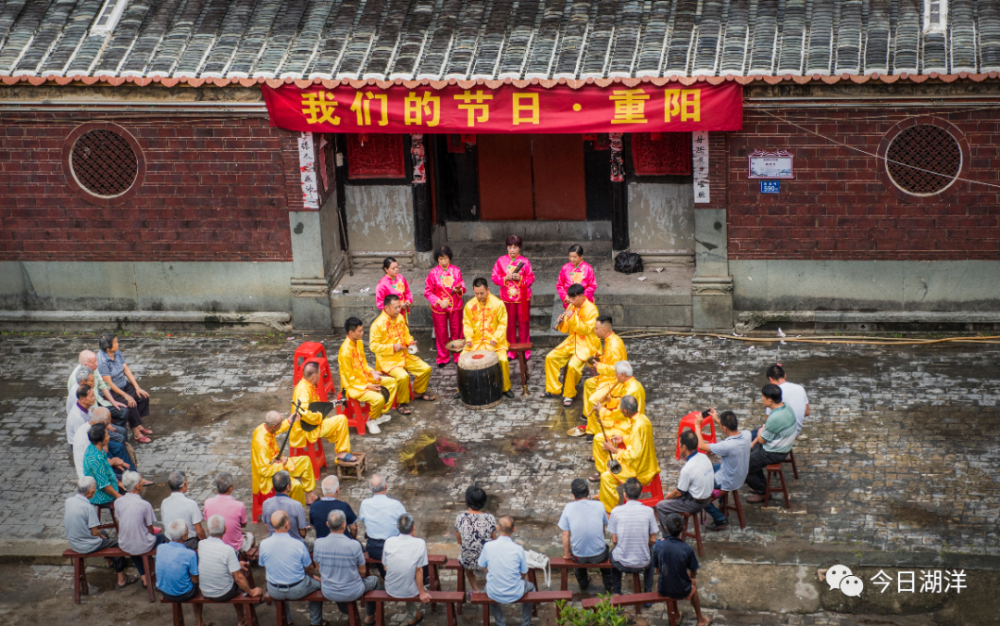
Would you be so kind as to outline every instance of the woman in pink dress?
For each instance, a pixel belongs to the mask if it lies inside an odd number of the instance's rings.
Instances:
[[[568,306],[569,302],[567,295],[567,290],[571,284],[580,284],[584,289],[584,294],[589,301],[593,303],[596,289],[596,276],[592,266],[583,260],[583,248],[579,245],[572,245],[569,249],[569,262],[563,266],[559,275],[556,288],[559,296],[562,301],[564,309]]]
[[[512,234],[506,241],[508,254],[500,257],[495,263],[492,273],[492,281],[500,287],[500,298],[505,304],[508,316],[507,337],[509,343],[530,343],[530,304],[532,295],[531,286],[535,280],[530,262],[520,254],[523,244],[522,238]],[[512,360],[517,356],[512,352],[508,352],[508,358]],[[530,359],[530,351],[525,351],[525,358]]]
[[[376,307],[381,311],[384,307],[384,298],[388,295],[393,294],[400,297],[404,319],[408,316],[413,300],[411,292],[407,281],[400,273],[398,261],[391,257],[387,257],[383,263],[383,270],[385,274],[378,283],[376,289]]]
[[[445,345],[450,341],[463,338],[463,296],[466,290],[461,270],[456,266],[450,264],[454,253],[447,245],[435,250],[434,257],[438,264],[430,272],[426,280],[424,295],[430,303],[437,350],[437,364],[439,368],[444,367],[449,364],[450,354]],[[454,362],[459,361],[460,353],[454,353]]]

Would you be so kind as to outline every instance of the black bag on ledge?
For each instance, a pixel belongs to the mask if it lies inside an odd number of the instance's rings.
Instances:
[[[615,263],[614,267],[615,271],[626,274],[630,274],[643,272],[643,264],[640,254],[624,251],[617,254],[615,258]]]

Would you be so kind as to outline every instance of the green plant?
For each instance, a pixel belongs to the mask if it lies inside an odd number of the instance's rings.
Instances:
[[[557,622],[558,626],[624,626],[628,623],[626,616],[617,608],[610,604],[611,594],[601,595],[601,601],[591,610],[580,607],[567,605],[566,601],[557,602],[560,616]]]

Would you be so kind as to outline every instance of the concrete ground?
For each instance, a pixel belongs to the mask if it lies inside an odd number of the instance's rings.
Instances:
[[[645,384],[665,488],[675,484],[680,465],[673,458],[678,417],[709,405],[734,410],[747,428],[764,421],[758,395],[766,366],[777,361],[810,393],[812,412],[796,448],[800,480],[785,472],[792,495],[792,508],[747,506],[747,528],[706,535],[699,589],[704,607],[721,624],[995,624],[993,591],[1000,569],[998,447],[995,437],[1000,396],[1000,348],[990,345],[903,347],[744,344],[735,340],[684,338],[625,340],[638,379]],[[388,476],[390,492],[412,511],[432,553],[458,554],[451,522],[462,509],[464,488],[475,481],[490,494],[489,511],[515,516],[522,544],[553,556],[562,552],[557,522],[572,479],[590,474],[589,447],[564,432],[579,422],[580,404],[564,410],[559,402],[540,399],[543,349],[530,362],[530,393],[488,411],[472,411],[448,399],[455,386],[455,369],[434,370],[431,386],[440,396],[438,403],[415,403],[412,417],[393,416],[379,435],[351,436],[354,449],[368,454],[371,469]],[[58,555],[66,548],[62,526],[62,501],[72,493],[75,476],[65,442],[65,381],[79,350],[96,345],[94,336],[7,335],[0,338],[0,421],[7,433],[0,443],[6,463],[0,470],[0,613],[9,623],[95,623],[107,620],[167,623],[169,607],[148,604],[137,585],[123,592],[110,591],[112,574],[99,568],[91,578],[98,593],[72,605],[69,572]],[[214,473],[230,470],[237,478],[237,495],[250,505],[248,437],[268,409],[287,411],[291,394],[291,355],[301,341],[323,341],[334,356],[342,336],[205,337],[153,335],[121,338],[122,348],[141,383],[153,396],[149,425],[156,433],[152,444],[139,447],[141,471],[157,483],[145,493],[156,509],[167,494],[166,477],[175,468],[187,471],[195,500],[208,498]],[[400,463],[399,452],[424,433],[462,446],[451,468],[431,452],[416,467]],[[817,569],[846,564],[865,582],[861,597],[849,597],[818,579]],[[347,481],[342,496],[356,507],[367,494],[365,485]],[[210,607],[206,617],[218,624],[236,621],[228,607]],[[660,606],[642,614],[658,625],[667,623]],[[461,623],[474,624],[479,611],[466,610]],[[419,336],[424,357],[429,358],[429,335]],[[901,582],[912,573],[916,582],[911,594]],[[961,588],[945,589],[959,571]],[[269,623],[274,613],[262,609],[262,623]],[[551,611],[542,611],[542,622],[554,622]],[[307,615],[296,612],[296,624],[307,623]],[[933,585],[936,570],[946,583]],[[331,605],[326,618],[340,619]],[[442,612],[428,621],[444,624]],[[891,580],[882,592],[877,581]]]

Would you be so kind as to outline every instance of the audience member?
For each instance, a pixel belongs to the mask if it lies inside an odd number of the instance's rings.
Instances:
[[[175,471],[168,477],[168,486],[172,494],[161,502],[160,513],[161,520],[172,520],[181,519],[186,522],[188,529],[188,538],[185,542],[185,546],[192,550],[197,550],[199,541],[206,538],[201,510],[196,502],[185,495],[188,489],[188,485],[185,473],[180,471]]]
[[[149,587],[149,577],[143,566],[141,555],[168,541],[163,533],[157,532],[153,525],[156,519],[152,505],[141,497],[144,487],[140,473],[129,471],[124,473],[122,480],[123,487],[126,492],[122,497],[115,501],[115,510],[117,518],[119,547],[132,556],[133,562],[143,580],[143,587]],[[100,427],[95,425],[92,430]]]
[[[221,541],[232,547],[239,556],[251,548],[255,540],[253,532],[243,532],[248,520],[245,505],[240,501],[232,497],[234,487],[232,475],[226,471],[218,475],[215,481],[217,495],[205,500],[203,518],[208,519],[213,516],[218,515],[224,519],[226,529]]]
[[[84,458],[87,450],[90,446],[90,431],[93,426],[100,424],[104,426],[108,435],[107,451],[106,455],[113,471],[117,476],[127,470],[135,471],[136,469],[129,456],[125,445],[112,439],[113,430],[109,429],[110,414],[108,410],[101,407],[93,407],[90,413],[88,422],[78,428],[74,434],[73,447],[74,464],[79,479],[84,476]]]
[[[197,553],[184,545],[188,537],[188,525],[183,519],[175,519],[167,524],[166,533],[171,540],[157,546],[155,563],[156,585],[166,601],[187,602],[199,594],[199,565]],[[197,626],[203,626],[202,614],[203,604],[192,604]]]
[[[706,454],[710,452],[720,457],[720,463],[713,464],[714,473],[714,488],[726,491],[737,490],[744,482],[747,474],[750,454],[751,435],[748,430],[739,431],[737,416],[731,411],[726,411],[719,415],[713,407],[710,411],[710,417],[718,424],[725,437],[721,442],[709,444],[705,442],[702,431],[702,417],[698,416],[695,421],[695,433],[698,439],[698,450]],[[728,525],[728,520],[713,503],[709,502],[703,509],[713,518],[713,522],[705,527],[709,530],[716,531],[725,529]]]
[[[285,616],[290,615],[287,601],[300,599],[322,588],[319,575],[305,544],[300,538],[293,539],[290,535],[291,526],[288,514],[283,510],[276,510],[268,517],[269,527],[273,528],[273,533],[261,542],[259,550],[259,564],[266,568],[267,589],[270,596],[275,600],[284,601]],[[309,601],[310,622],[312,626],[324,626],[322,602]]]
[[[87,382],[95,389],[96,404],[109,410],[112,422],[116,429],[120,431],[123,436],[127,434],[127,410],[127,405],[115,401],[111,395],[110,386],[97,371],[98,367],[97,356],[92,350],[83,350],[79,356],[79,364],[72,371],[67,382],[67,387],[69,394],[67,398],[67,412],[75,401],[75,389],[79,382],[77,377],[82,370],[88,370],[93,373],[94,379],[92,383]]]
[[[499,538],[484,545],[477,564],[486,571],[486,595],[497,604],[488,605],[496,626],[507,626],[503,614],[503,606],[516,602],[527,593],[535,591],[535,586],[522,577],[529,571],[525,551],[521,546],[513,542],[512,537],[516,530],[514,519],[508,515],[499,518],[498,526]],[[523,603],[521,607],[521,626],[530,626],[533,608],[533,603]]]
[[[664,520],[664,526],[668,534],[663,540],[656,542],[652,550],[652,561],[660,573],[657,589],[659,595],[678,600],[690,600],[695,610],[698,626],[707,626],[712,620],[702,614],[695,578],[699,565],[693,549],[685,542],[679,538],[684,527],[684,519],[677,513],[669,513]]]
[[[585,564],[604,563],[608,558],[608,550],[605,541],[605,528],[609,522],[603,504],[599,501],[589,499],[589,488],[586,479],[577,478],[572,481],[570,489],[575,500],[565,505],[557,525],[562,532],[563,558]],[[587,594],[590,582],[588,569],[584,568],[576,568],[575,573],[581,592]],[[600,569],[605,592],[610,593],[613,588],[612,573],[610,569]]]
[[[103,530],[98,528],[100,521],[97,508],[90,503],[90,499],[96,491],[96,483],[92,477],[82,477],[78,482],[76,494],[65,501],[64,524],[70,548],[77,553],[85,554],[119,546],[116,538],[112,538]],[[138,581],[138,577],[125,574],[126,562],[123,557],[115,557],[110,559],[117,574],[117,588],[121,589]]]
[[[74,370],[75,376],[71,381],[69,392],[66,399],[66,409],[67,419],[72,414],[78,400],[77,393],[80,386],[84,384],[94,389],[93,373],[87,368],[78,368]],[[95,390],[95,398],[96,396],[96,388]]]
[[[769,367],[766,373],[769,383],[780,387],[782,391],[782,402],[794,412],[797,424],[796,437],[800,434],[804,424],[804,419],[811,414],[808,396],[803,386],[787,381],[785,372],[781,364],[774,364]],[[770,414],[770,409],[766,409],[766,413]]]
[[[373,496],[361,502],[357,519],[365,523],[366,545],[366,552],[370,558],[381,561],[384,543],[389,538],[398,534],[397,524],[400,516],[406,514],[406,509],[400,502],[387,496],[388,485],[385,479],[380,475],[376,474],[369,480],[369,488]],[[373,564],[374,569],[381,575],[385,576],[384,567],[380,564]]]
[[[119,349],[117,336],[112,333],[103,333],[99,339],[98,372],[109,386],[114,401],[126,405],[128,409],[127,422],[137,443],[151,443],[146,435],[153,434],[152,430],[143,426],[143,418],[149,415],[149,394],[138,386],[135,378],[126,362],[125,356]]]
[[[468,508],[466,512],[458,514],[455,522],[456,538],[461,546],[459,561],[463,568],[470,585],[471,593],[479,593],[477,574],[482,571],[477,562],[483,546],[486,542],[497,539],[497,525],[494,516],[482,510],[487,502],[487,495],[483,489],[474,485],[466,489],[465,500]]]
[[[66,428],[67,443],[72,446],[76,430],[85,424],[89,421],[89,411],[94,405],[94,401],[93,388],[87,384],[82,384],[77,387],[76,394],[76,401],[67,413]]]
[[[418,596],[423,604],[430,603],[430,595],[425,588],[425,579],[424,570],[428,565],[428,555],[425,541],[414,536],[415,523],[412,516],[405,513],[398,518],[396,535],[387,539],[384,544],[382,561],[385,569],[385,589],[388,595],[398,598],[412,598]],[[408,620],[407,626],[414,626],[424,620],[418,603],[405,603]]]
[[[615,507],[611,512],[608,526],[613,546],[611,553],[613,594],[620,595],[622,576],[626,573],[643,573],[644,592],[651,592],[653,585],[653,566],[650,556],[650,548],[656,540],[657,524],[653,510],[639,502],[643,486],[634,476],[626,481],[624,491],[626,498],[625,504]]]
[[[664,500],[657,503],[656,510],[661,524],[666,515],[672,512],[697,514],[710,502],[714,484],[714,470],[711,462],[705,454],[698,453],[698,436],[689,430],[685,430],[680,437],[681,452],[686,461],[680,472],[676,488],[664,496]]]
[[[204,597],[217,602],[225,602],[239,595],[241,591],[250,597],[260,597],[263,592],[260,587],[251,588],[244,573],[249,570],[249,565],[238,560],[235,550],[222,540],[227,530],[226,521],[222,515],[213,515],[207,519],[207,527],[208,537],[200,541],[197,549],[199,576],[198,585]],[[250,624],[244,618],[244,610],[242,605],[234,604],[240,625]]]
[[[104,424],[91,425],[88,432],[89,445],[83,457],[83,474],[95,479],[97,489],[91,499],[91,503],[98,506],[114,502],[122,497],[119,491],[121,485],[113,470],[108,457],[108,450],[109,438],[108,431]]]
[[[272,478],[272,483],[275,495],[264,502],[262,506],[262,514],[270,534],[274,534],[275,530],[272,526],[271,521],[273,513],[280,510],[287,513],[290,525],[289,536],[305,544],[308,525],[302,504],[288,495],[288,491],[291,484],[291,477],[288,471],[283,470],[276,473]]]
[[[324,478],[321,484],[323,497],[310,505],[309,516],[309,523],[314,528],[316,539],[326,537],[330,532],[328,525],[329,514],[335,510],[341,510],[345,516],[347,527],[346,535],[350,538],[357,538],[357,517],[349,504],[338,499],[340,490],[340,482],[337,476],[331,475]]]
[[[83,369],[87,369],[96,370],[97,364],[96,365],[97,356],[92,350],[82,350],[78,356],[78,362],[74,367],[69,376],[67,382],[67,391],[72,392],[73,388],[78,384],[77,375]],[[89,367],[92,361],[94,367]],[[75,397],[71,392],[71,396]]]
[[[345,533],[348,526],[345,511],[332,508],[324,525],[328,531],[323,537],[316,540],[313,555],[321,575],[322,592],[326,599],[337,602],[341,612],[346,612],[346,602],[354,602],[370,591],[383,588],[381,580],[376,576],[365,576],[365,559],[360,542],[354,540]],[[365,625],[371,626],[375,624],[375,615],[376,607],[374,602],[367,602]],[[319,529],[319,523],[314,523],[315,528]]]
[[[752,442],[746,484],[754,492],[746,501],[754,504],[763,502],[766,485],[764,469],[769,464],[780,463],[787,457],[787,453],[792,449],[796,435],[797,424],[793,410],[782,402],[782,389],[776,385],[767,383],[762,389],[762,403],[766,409],[770,409],[770,413],[763,428],[757,434]]]

